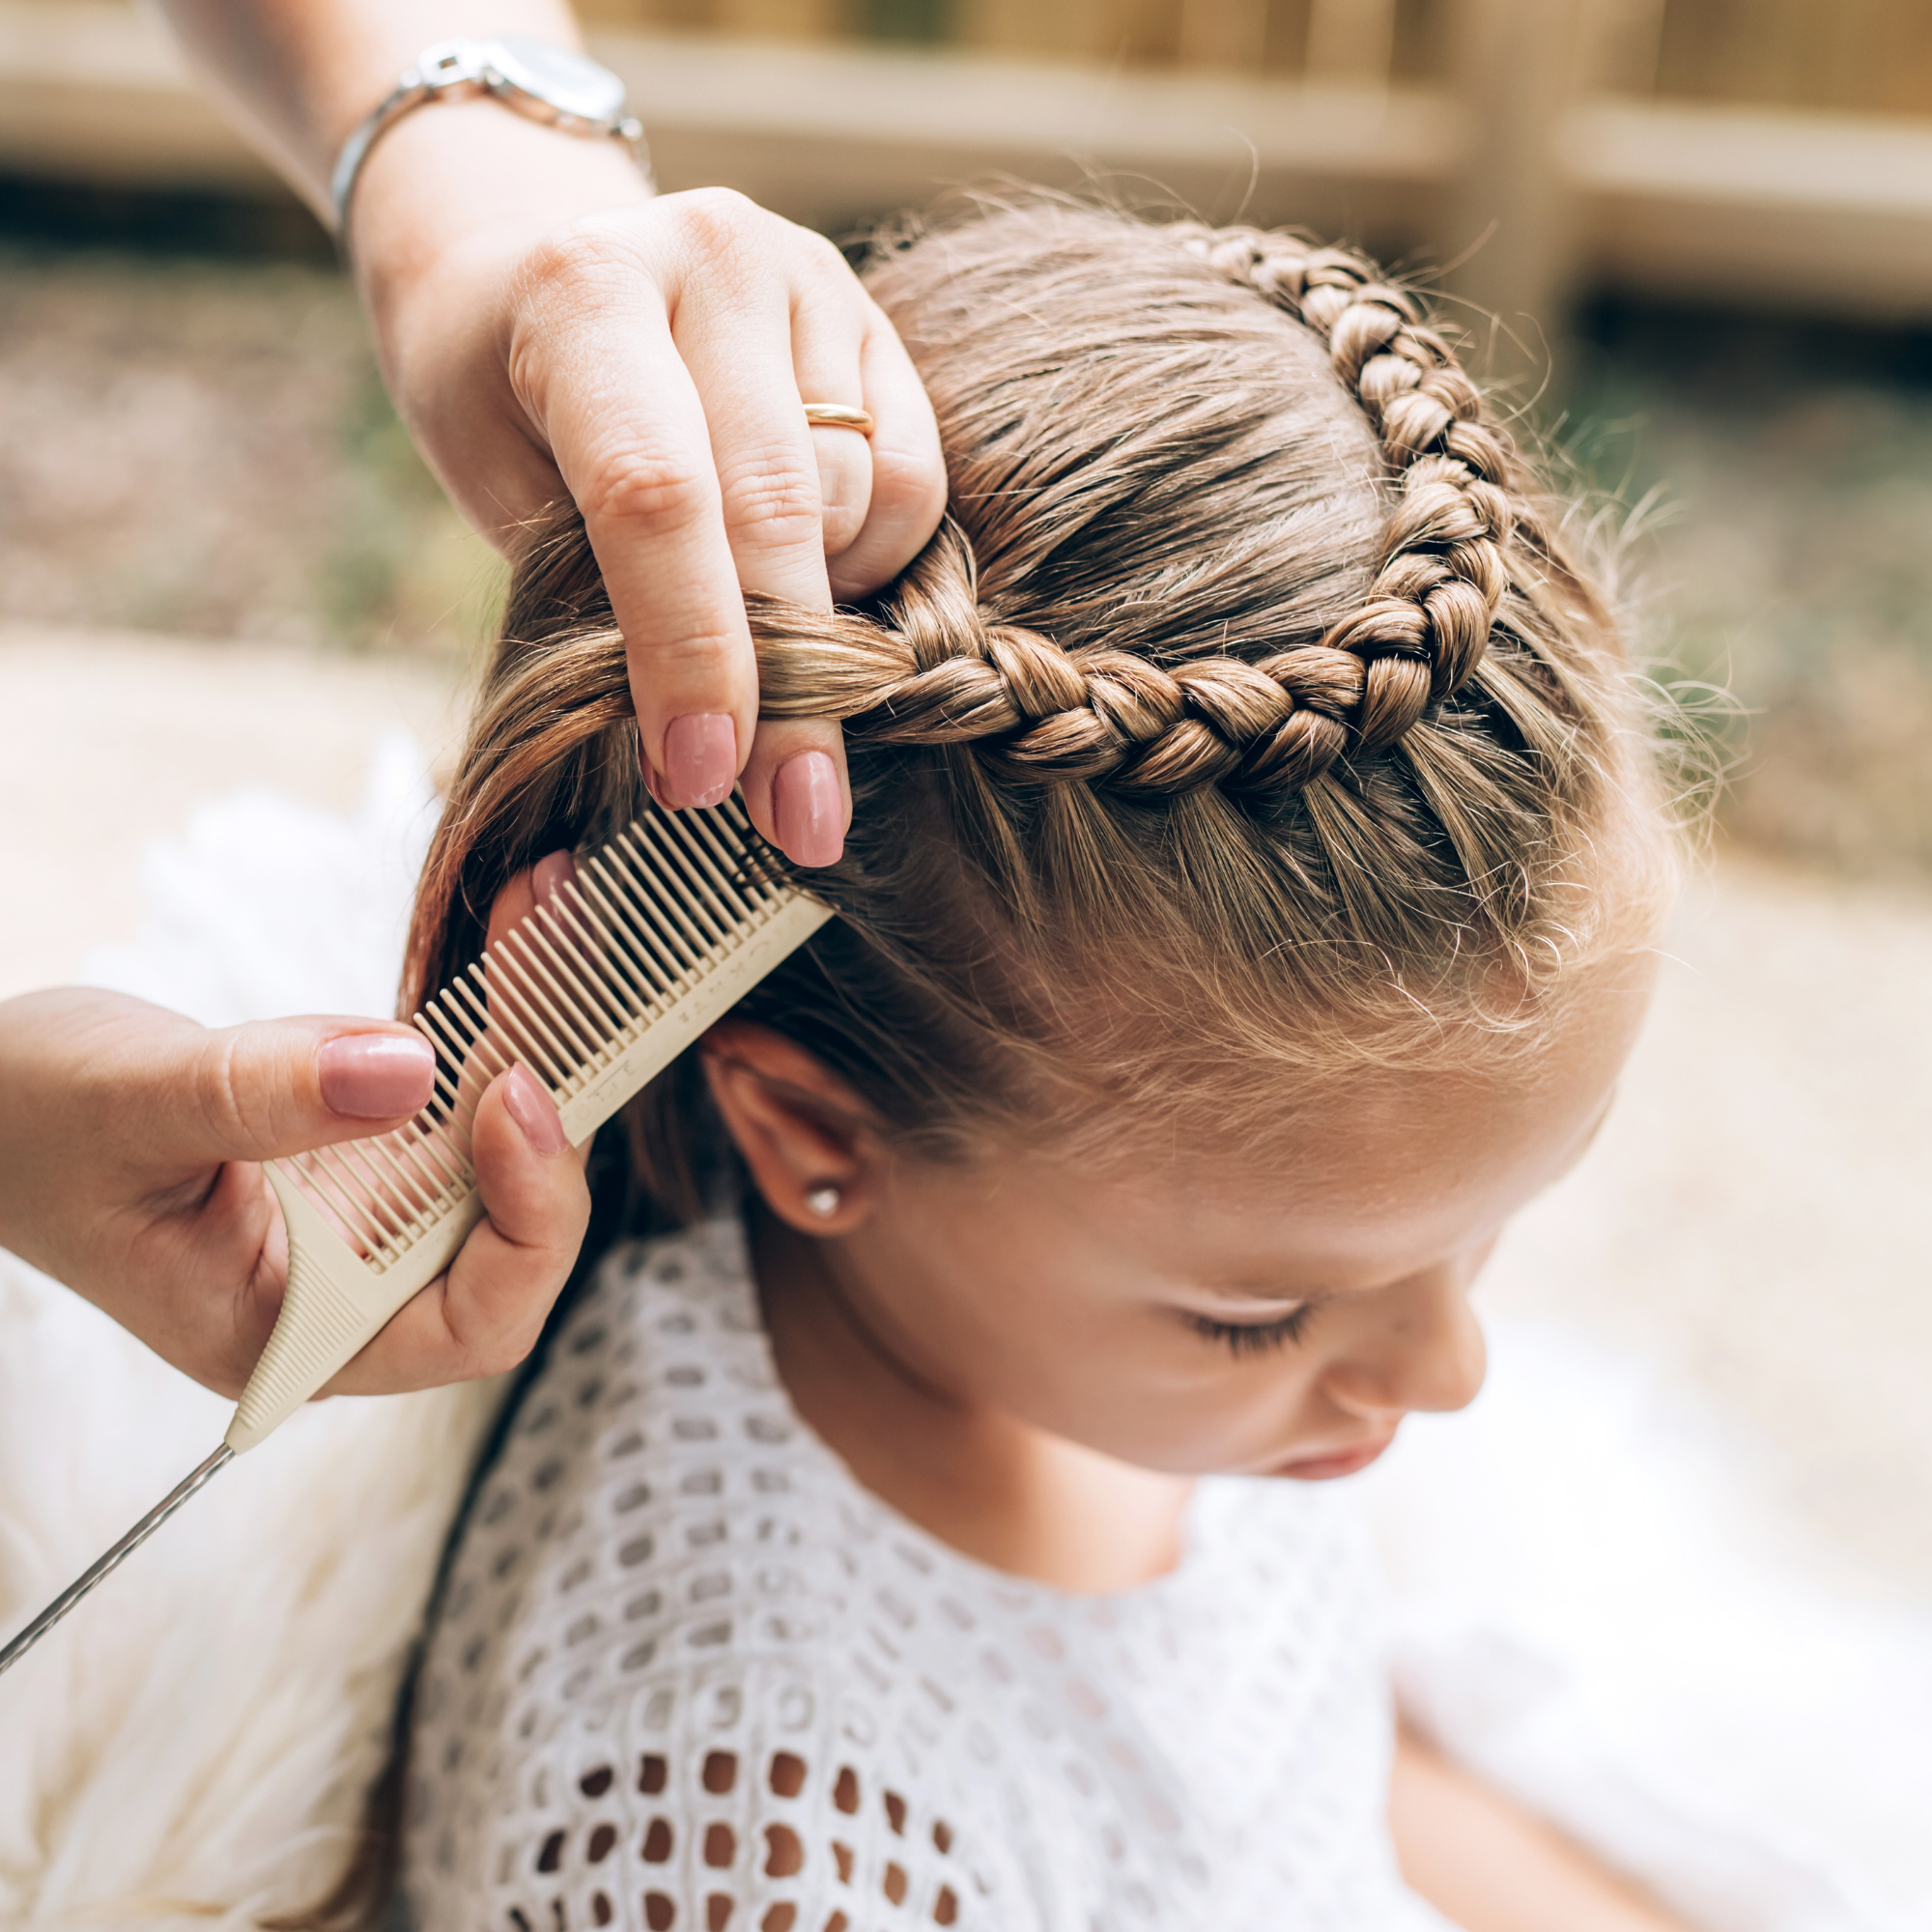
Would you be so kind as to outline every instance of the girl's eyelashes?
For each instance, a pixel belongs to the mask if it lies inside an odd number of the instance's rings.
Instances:
[[[1267,1321],[1253,1323],[1228,1322],[1188,1310],[1184,1320],[1204,1338],[1225,1345],[1236,1358],[1280,1349],[1288,1343],[1298,1341],[1314,1312],[1315,1304],[1310,1301],[1294,1309],[1287,1315]]]

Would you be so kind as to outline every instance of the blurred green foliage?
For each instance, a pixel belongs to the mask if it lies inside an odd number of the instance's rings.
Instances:
[[[1582,471],[1631,521],[1624,559],[1640,639],[1670,674],[1728,691],[1729,707],[1705,707],[1730,766],[1720,814],[1730,834],[1756,846],[1850,873],[1932,869],[1932,394],[1921,342],[1841,329],[1667,313],[1616,319],[1577,355],[1563,436]]]

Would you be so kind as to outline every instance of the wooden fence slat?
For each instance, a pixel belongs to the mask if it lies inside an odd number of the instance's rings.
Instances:
[[[1380,84],[1389,76],[1396,23],[1396,0],[1312,0],[1307,33],[1305,70],[1311,77]]]
[[[1498,224],[1454,277],[1457,290],[1489,309],[1555,326],[1579,283],[1758,301],[1819,313],[1932,321],[1932,125],[1923,120],[1784,111],[1587,93],[1564,104],[1606,45],[1643,65],[1643,0],[1458,0],[1461,90],[1244,77],[1226,69],[1135,70],[1096,56],[1084,62],[676,34],[593,34],[593,49],[627,75],[665,186],[731,184],[795,218],[836,230],[996,171],[1050,183],[1080,183],[1089,164],[1158,184],[1213,217],[1298,223],[1401,254],[1425,246],[1445,262]],[[0,173],[129,185],[282,194],[271,174],[191,89],[178,56],[131,7],[103,0],[0,0]],[[1087,0],[1086,32],[1152,34],[1165,16],[1131,0]],[[1293,0],[1271,0],[1268,35],[1299,30]],[[716,0],[745,10],[810,6],[833,0]],[[1409,0],[1394,0],[1392,36],[1399,42]],[[1882,12],[1892,0],[1847,0]]]

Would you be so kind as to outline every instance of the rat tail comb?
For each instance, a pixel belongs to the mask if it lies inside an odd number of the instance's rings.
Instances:
[[[276,1325],[241,1399],[223,1443],[123,1539],[0,1650],[2,1673],[230,1460],[256,1446],[364,1348],[401,1307],[446,1268],[483,1213],[470,1152],[475,1105],[491,1080],[519,1063],[544,1082],[573,1144],[582,1144],[832,916],[791,883],[734,798],[712,810],[672,814],[652,806],[596,853],[578,857],[576,874],[412,1016],[437,1052],[434,1092],[426,1107],[402,1128],[267,1164],[290,1239],[287,1289]]]

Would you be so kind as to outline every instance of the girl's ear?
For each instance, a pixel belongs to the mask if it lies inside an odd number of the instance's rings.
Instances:
[[[699,1044],[701,1063],[718,1108],[768,1208],[787,1224],[809,1235],[849,1234],[867,1218],[878,1197],[884,1151],[862,1100],[821,1063],[786,1037],[756,1023],[726,1018],[711,1028]]]

